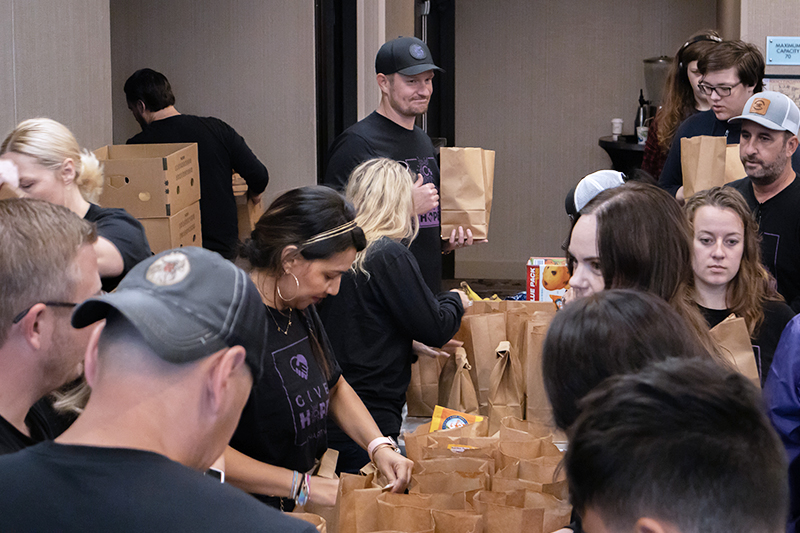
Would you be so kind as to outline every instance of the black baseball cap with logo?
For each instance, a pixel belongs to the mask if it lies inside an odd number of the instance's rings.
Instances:
[[[434,64],[429,48],[423,41],[415,37],[399,37],[384,44],[377,53],[375,64],[376,74],[383,74],[387,75],[398,73],[409,76],[432,70],[444,70]]]

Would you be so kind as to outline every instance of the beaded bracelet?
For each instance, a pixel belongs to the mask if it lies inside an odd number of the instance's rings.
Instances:
[[[295,471],[293,473],[293,478],[291,487],[290,492],[290,498],[296,500],[298,496],[298,493],[300,489],[300,485],[298,483],[299,472]]]

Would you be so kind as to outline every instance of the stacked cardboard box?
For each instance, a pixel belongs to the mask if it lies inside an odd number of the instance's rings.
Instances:
[[[105,146],[94,152],[104,166],[105,183],[100,202],[102,206],[123,208],[143,224],[153,253],[184,246],[202,246],[199,203],[200,197],[200,185],[196,143],[179,143],[175,144],[116,145]]]

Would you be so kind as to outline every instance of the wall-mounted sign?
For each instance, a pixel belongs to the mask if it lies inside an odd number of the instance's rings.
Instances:
[[[768,36],[766,40],[766,45],[767,57],[766,61],[767,65],[800,65],[800,37],[790,37]]]

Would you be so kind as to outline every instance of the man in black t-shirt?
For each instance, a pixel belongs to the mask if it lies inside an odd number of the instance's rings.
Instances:
[[[46,405],[38,400],[79,376],[91,328],[76,330],[69,323],[70,310],[83,300],[98,293],[101,287],[96,255],[93,245],[97,238],[93,226],[65,207],[34,199],[7,199],[0,202],[0,343],[0,454],[15,452],[41,441],[54,438],[56,430],[50,425]]]
[[[769,271],[776,278],[778,291],[795,312],[800,312],[800,209],[800,182],[791,164],[792,158],[798,147],[798,125],[800,121],[800,111],[795,103],[787,96],[777,92],[765,91],[754,95],[747,101],[742,115],[732,118],[730,122],[741,122],[740,156],[748,177],[731,183],[733,187],[741,192],[753,212],[759,227],[761,239],[762,260]]]
[[[442,241],[438,190],[440,178],[435,149],[428,135],[415,125],[416,117],[426,112],[432,92],[433,70],[442,70],[434,64],[429,49],[423,41],[412,37],[401,37],[383,44],[375,58],[376,78],[381,92],[381,101],[376,111],[343,132],[331,145],[323,184],[344,191],[351,172],[359,164],[375,157],[386,157],[404,163],[418,178],[412,191],[420,228],[419,234],[410,248],[418,263],[425,282],[435,294],[440,292],[442,269],[441,253],[473,243],[471,231],[460,228],[450,236],[449,241]]]
[[[315,528],[267,507],[237,489],[202,474],[225,450],[255,380],[262,373],[267,336],[265,310],[258,290],[243,271],[219,255],[200,248],[188,247],[166,251],[135,266],[113,293],[90,298],[74,309],[72,325],[83,328],[105,319],[104,328],[94,328],[86,355],[86,378],[93,391],[80,418],[58,438],[0,458],[0,531],[181,531],[314,532]]]
[[[201,194],[200,204],[203,247],[216,251],[230,260],[235,256],[238,239],[237,210],[232,187],[232,172],[236,172],[248,183],[248,199],[255,204],[259,203],[269,180],[267,169],[253,153],[244,140],[231,126],[214,117],[202,117],[180,114],[174,106],[175,98],[168,80],[164,75],[150,69],[140,69],[129,77],[124,86],[128,106],[143,131],[128,140],[128,144],[175,143],[197,143]]]

